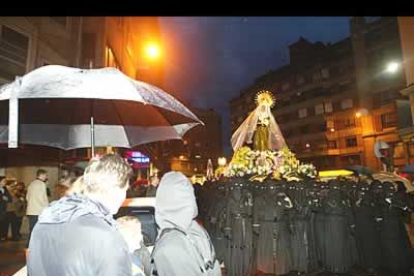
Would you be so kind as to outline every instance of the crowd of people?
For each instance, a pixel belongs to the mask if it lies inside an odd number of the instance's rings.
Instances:
[[[152,177],[144,194],[155,197],[155,219],[159,228],[159,234],[152,253],[145,247],[140,220],[135,216],[121,216],[115,220],[114,216],[118,211],[126,197],[131,175],[131,166],[122,158],[114,153],[91,159],[82,176],[61,181],[69,184],[63,193],[61,198],[52,202],[33,219],[35,223],[30,238],[27,262],[28,276],[62,275],[139,276],[202,275],[217,276],[221,275],[220,266],[215,256],[215,250],[207,232],[197,220],[198,210],[193,185],[181,172],[170,172],[165,174],[160,181],[157,177]],[[39,172],[37,180],[44,182],[43,172]],[[33,187],[44,187],[40,182]],[[39,195],[40,199],[45,195]],[[30,215],[35,216],[34,212]]]
[[[413,270],[414,256],[407,229],[414,206],[413,195],[406,193],[404,183],[397,183],[397,189],[391,182],[334,180],[327,182],[312,181],[290,182],[267,180],[263,182],[235,179],[219,182],[208,182],[203,185],[193,185],[181,172],[171,172],[164,174],[161,180],[156,176],[150,178],[148,187],[129,189],[132,168],[124,159],[113,153],[91,160],[81,176],[70,175],[59,181],[59,189],[55,188],[57,200],[49,202],[46,182],[48,178],[47,171],[37,170],[36,179],[28,185],[27,194],[22,184],[7,185],[5,178],[0,178],[1,212],[1,222],[10,221],[10,212],[14,212],[16,217],[28,216],[30,224],[30,234],[27,264],[29,275],[82,275],[141,276],[200,275],[217,276],[222,275],[220,264],[224,265],[227,276],[282,275],[294,271],[301,273],[328,271],[334,273],[344,273],[359,267],[370,273],[386,270],[396,275]],[[113,219],[127,196],[155,196],[155,218],[158,228],[158,235],[152,254],[145,246],[140,220],[136,216],[128,215]]]
[[[369,273],[388,271],[395,275],[408,272],[414,265],[414,253],[409,238],[407,228],[414,206],[414,196],[407,194],[403,182],[398,183],[398,189],[390,182],[382,182],[375,180],[370,183],[363,181],[332,180],[326,183],[314,181],[292,182],[268,180],[264,182],[251,182],[244,179],[234,179],[230,181],[207,183],[197,188],[197,195],[199,199],[201,218],[213,241],[219,261],[224,263],[228,276],[249,276],[257,273],[281,275],[294,271],[301,273],[327,271],[333,273],[347,273],[358,267]]]

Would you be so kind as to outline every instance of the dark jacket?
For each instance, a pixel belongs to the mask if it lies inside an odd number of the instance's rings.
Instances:
[[[146,197],[154,197],[156,196],[157,188],[156,186],[150,185],[149,185],[146,192]]]
[[[66,196],[54,202],[42,212],[32,234],[29,246],[29,253],[27,265],[29,275],[34,276],[113,276],[132,276],[131,259],[126,242],[117,230],[112,215],[104,206],[85,197],[76,195]]]
[[[7,204],[11,202],[12,202],[12,197],[7,188],[5,187],[2,189],[0,189],[0,220],[1,220],[5,219],[7,210]]]

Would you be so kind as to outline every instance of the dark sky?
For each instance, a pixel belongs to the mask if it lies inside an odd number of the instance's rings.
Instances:
[[[223,127],[223,146],[227,154],[230,150],[230,117],[229,100],[237,96],[240,90],[250,85],[257,77],[271,69],[275,69],[289,63],[288,45],[298,40],[301,35],[310,41],[335,42],[349,36],[349,17],[160,17],[163,40],[164,56],[166,79],[165,87],[167,91],[180,97],[195,106],[205,108],[213,108],[222,115]]]

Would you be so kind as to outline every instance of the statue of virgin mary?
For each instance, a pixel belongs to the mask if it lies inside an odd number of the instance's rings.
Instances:
[[[255,109],[240,126],[233,135],[231,139],[232,147],[235,152],[240,148],[246,144],[253,144],[253,149],[261,151],[270,150],[279,150],[286,147],[286,143],[277,124],[271,111],[271,109],[274,105],[275,100],[271,92],[267,91],[260,91],[256,97],[256,102],[257,106]]]

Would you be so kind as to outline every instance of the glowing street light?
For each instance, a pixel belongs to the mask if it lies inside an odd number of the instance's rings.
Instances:
[[[150,44],[148,44],[145,49],[145,53],[148,58],[153,59],[153,60],[158,58],[160,55],[160,49],[159,45],[152,43]]]
[[[362,116],[361,112],[356,112],[355,116],[357,117],[355,118],[360,118]]]
[[[400,64],[396,62],[391,62],[387,64],[386,71],[388,73],[393,74],[397,72],[400,66]]]

